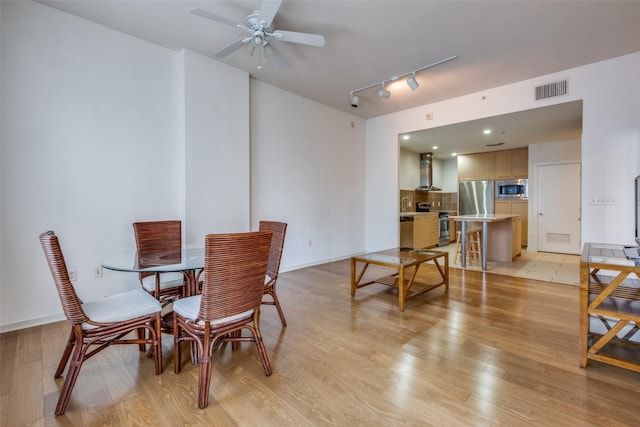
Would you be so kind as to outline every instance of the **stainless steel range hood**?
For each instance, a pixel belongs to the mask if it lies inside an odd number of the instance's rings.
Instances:
[[[433,191],[441,191],[441,189],[432,185],[432,181],[433,169],[432,171],[433,153],[420,153],[420,186],[415,189],[415,191],[420,191],[424,192]]]

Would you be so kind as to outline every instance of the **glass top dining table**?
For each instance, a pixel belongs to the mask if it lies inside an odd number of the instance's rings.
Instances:
[[[204,268],[204,247],[201,245],[184,245],[180,251],[164,252],[166,251],[152,252],[141,254],[137,251],[131,251],[109,257],[101,263],[102,267],[110,270],[126,272],[151,273],[176,272],[182,272],[185,276],[188,288],[188,294],[192,295],[196,293],[196,271],[200,270]]]

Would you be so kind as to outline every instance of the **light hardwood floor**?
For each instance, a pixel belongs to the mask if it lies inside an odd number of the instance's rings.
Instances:
[[[62,382],[52,377],[67,337],[68,328],[64,322],[1,334],[0,422],[4,426],[31,425],[118,426],[151,425],[282,426],[335,425],[392,426],[400,425],[439,426],[493,425],[598,426],[640,425],[640,374],[592,361],[587,370],[578,367],[578,287],[452,268],[448,293],[441,288],[408,302],[404,313],[398,310],[395,289],[375,285],[359,290],[353,300],[349,294],[349,260],[344,260],[281,274],[278,289],[289,326],[283,330],[274,307],[263,308],[262,329],[274,374],[266,378],[253,345],[243,344],[238,352],[225,345],[214,353],[210,406],[202,411],[197,408],[197,367],[184,360],[182,374],[173,374],[173,344],[170,336],[163,335],[165,373],[154,376],[152,359],[147,359],[133,346],[111,347],[84,364],[65,415],[52,415]],[[382,271],[372,266],[368,274],[374,276]]]

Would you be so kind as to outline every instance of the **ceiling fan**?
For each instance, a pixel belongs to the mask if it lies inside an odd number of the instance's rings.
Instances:
[[[288,64],[275,44],[275,40],[302,44],[319,47],[324,46],[325,40],[323,36],[314,34],[277,30],[271,28],[272,22],[281,4],[281,0],[263,0],[259,10],[254,11],[245,18],[242,24],[208,11],[197,8],[191,9],[189,13],[244,30],[250,35],[238,39],[215,54],[217,58],[223,58],[245,46],[252,56],[256,49],[264,59],[271,58],[279,68],[286,68]],[[261,61],[259,57],[258,68],[261,68]]]

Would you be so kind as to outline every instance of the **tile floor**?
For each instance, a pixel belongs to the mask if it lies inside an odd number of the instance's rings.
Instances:
[[[579,269],[580,255],[575,255],[551,253],[528,251],[523,249],[521,255],[516,257],[511,263],[487,261],[487,272],[506,275],[579,286]],[[434,249],[449,251],[450,267],[461,268],[461,264],[459,260],[455,263],[455,257],[456,243]],[[467,258],[467,269],[480,270],[481,268],[480,262],[475,261],[471,262]]]

